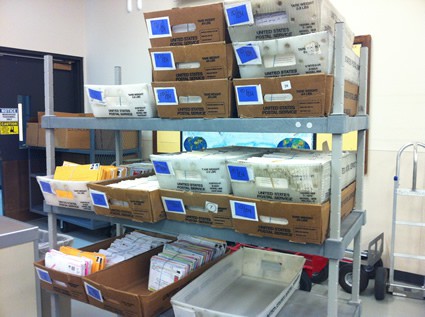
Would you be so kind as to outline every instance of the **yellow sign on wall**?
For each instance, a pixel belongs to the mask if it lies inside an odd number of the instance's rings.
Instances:
[[[0,134],[3,135],[12,135],[19,134],[19,131],[18,122],[0,122]]]

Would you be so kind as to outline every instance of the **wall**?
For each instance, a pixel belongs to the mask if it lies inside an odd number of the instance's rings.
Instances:
[[[81,56],[85,55],[85,6],[85,0],[75,0],[71,1],[63,0],[39,0],[35,1],[17,0],[0,0],[0,39],[1,46],[32,50],[49,52],[68,55]]]

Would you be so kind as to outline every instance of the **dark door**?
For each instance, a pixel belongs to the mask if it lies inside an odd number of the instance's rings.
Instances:
[[[17,109],[18,96],[28,96],[29,103],[24,103],[23,115],[24,123],[30,117],[37,117],[37,112],[44,112],[44,63],[43,56],[49,54],[53,56],[54,64],[54,101],[55,111],[68,112],[83,112],[84,107],[83,96],[83,83],[82,58],[42,52],[37,52],[0,47],[0,113],[14,112],[13,109]],[[19,135],[15,129],[6,129],[0,126],[0,156],[2,177],[1,181],[3,198],[3,215],[18,219],[25,219],[30,216],[28,211],[29,201],[28,186],[29,182],[28,167],[28,150],[19,146]],[[0,122],[0,124],[11,124]]]

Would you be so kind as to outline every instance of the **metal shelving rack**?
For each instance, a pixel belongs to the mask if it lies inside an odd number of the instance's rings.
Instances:
[[[114,218],[113,221],[123,225],[147,230],[170,233],[182,232],[237,241],[284,250],[304,252],[329,258],[328,297],[322,297],[306,292],[296,292],[294,306],[288,305],[281,314],[297,316],[307,316],[305,312],[298,312],[295,305],[309,307],[308,313],[317,316],[359,316],[361,309],[359,295],[360,259],[360,243],[361,229],[366,221],[365,211],[363,207],[363,181],[365,150],[365,134],[368,127],[368,118],[366,114],[367,76],[367,48],[362,48],[361,59],[358,116],[349,117],[343,113],[344,89],[344,57],[343,49],[344,25],[339,22],[336,26],[335,53],[335,78],[333,102],[333,112],[329,117],[313,118],[290,118],[244,119],[240,118],[218,119],[181,119],[175,120],[154,118],[144,119],[58,118],[53,115],[51,77],[51,61],[47,55],[45,60],[46,100],[46,114],[42,120],[42,125],[46,130],[47,170],[51,175],[54,170],[54,154],[53,129],[62,127],[77,128],[119,130],[123,127],[127,130],[141,130],[200,131],[257,132],[261,133],[282,132],[332,133],[332,162],[330,231],[329,237],[322,245],[296,244],[288,241],[270,238],[260,238],[242,234],[226,229],[218,229],[200,225],[166,220],[154,224],[133,222],[128,220]],[[341,222],[341,180],[342,134],[358,130],[357,175],[356,197],[354,211]],[[342,303],[338,298],[338,277],[339,261],[342,257],[347,246],[353,240],[354,253],[353,258],[353,284],[351,301]],[[56,245],[56,228],[55,221],[57,215],[75,215],[101,220],[105,217],[82,211],[49,206],[45,204],[44,208],[49,214],[49,239],[52,248]],[[118,163],[122,154],[120,142],[116,142],[116,154]],[[57,295],[53,295],[52,312],[57,312]]]

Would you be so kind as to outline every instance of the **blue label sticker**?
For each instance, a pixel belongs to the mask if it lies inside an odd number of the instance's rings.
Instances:
[[[44,181],[40,181],[40,185],[43,192],[51,194],[54,194],[53,189],[52,191],[51,184],[49,183]]]
[[[85,282],[85,289],[88,296],[90,296],[95,299],[99,301],[103,302],[103,300],[101,292],[96,288]]]
[[[159,174],[165,174],[170,175],[171,173],[170,169],[167,162],[161,161],[153,161],[154,168],[156,173]]]
[[[93,191],[90,190],[90,193],[93,205],[100,206],[100,207],[109,208],[108,201],[106,194],[101,192]]]
[[[157,101],[158,104],[177,104],[177,99],[176,92],[174,88],[156,88],[155,91],[156,91]]]
[[[157,68],[166,68],[171,69],[169,68],[174,68],[173,57],[171,52],[155,52],[153,53],[154,61],[154,67]]]
[[[238,101],[244,103],[258,103],[260,98],[259,98],[257,86],[237,86],[236,88],[236,92],[238,97]]]
[[[235,166],[229,165],[228,168],[230,176],[232,180],[241,181],[250,181],[247,167],[241,166]]]
[[[89,88],[88,90],[89,96],[91,99],[100,100],[98,101],[103,101],[102,96],[102,92],[97,90],[94,90]]]
[[[166,211],[171,212],[181,213],[185,213],[185,210],[183,202],[181,200],[169,199],[164,198],[163,200],[164,202]]]
[[[171,35],[171,31],[170,29],[169,22],[168,18],[163,18],[161,19],[153,19],[149,21],[150,25],[151,33],[151,35],[155,36],[170,35]]]
[[[255,205],[243,203],[241,202],[234,202],[234,207],[235,215],[239,217],[248,219],[253,220],[257,220],[257,217]]]
[[[226,11],[228,19],[229,26],[232,26],[245,23],[249,23],[250,22],[250,18],[248,12],[247,4],[241,4],[243,5],[236,6],[229,8],[226,9]]]
[[[236,49],[236,52],[242,64],[244,64],[253,60],[258,59],[258,57],[257,53],[255,49],[252,45],[246,45],[248,46],[243,46]]]
[[[50,284],[52,284],[52,281],[48,272],[44,270],[42,270],[38,268],[36,268],[39,279]]]

